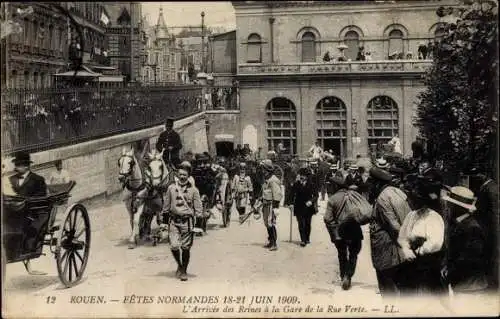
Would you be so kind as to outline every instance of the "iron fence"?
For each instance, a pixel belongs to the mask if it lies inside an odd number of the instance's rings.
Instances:
[[[2,151],[7,154],[21,150],[32,152],[45,150],[57,147],[74,144],[98,138],[142,129],[161,124],[167,116],[179,119],[202,111],[202,88],[198,86],[176,86],[174,87],[136,87],[101,89],[97,88],[48,89],[44,90],[8,90],[2,91]]]

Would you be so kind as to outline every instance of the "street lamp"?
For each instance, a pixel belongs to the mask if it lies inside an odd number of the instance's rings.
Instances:
[[[201,72],[206,72],[205,67],[204,43],[205,33],[205,28],[204,21],[205,13],[203,10],[201,13],[201,25],[202,31],[201,56]]]
[[[143,54],[142,59],[142,63],[143,67],[147,66],[152,68],[154,73],[154,83],[156,87],[157,81],[157,74],[158,56],[158,52],[154,52],[154,59],[153,63],[150,64],[148,60],[148,54],[146,53]]]

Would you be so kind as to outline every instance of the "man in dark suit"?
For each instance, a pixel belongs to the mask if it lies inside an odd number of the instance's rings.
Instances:
[[[346,187],[350,189],[357,190],[363,182],[362,178],[358,171],[358,166],[355,164],[351,164],[349,167],[349,173],[346,177],[344,182]]]
[[[164,149],[163,158],[166,163],[170,163],[175,166],[179,165],[181,161],[179,154],[182,144],[181,139],[178,133],[173,130],[174,118],[167,118],[165,124],[165,131],[161,133],[156,144],[156,149],[160,152]]]
[[[291,188],[290,195],[287,199],[287,206],[293,206],[293,212],[297,219],[301,241],[301,246],[304,247],[310,243],[311,221],[313,216],[317,211],[316,204],[318,197],[318,192],[315,186],[308,177],[309,177],[310,171],[306,168],[301,168],[298,173],[297,180]]]
[[[14,191],[19,195],[23,197],[37,197],[46,196],[47,192],[47,187],[45,181],[43,177],[31,172],[30,166],[32,162],[29,153],[23,152],[18,152],[12,161],[14,163],[15,167],[16,174],[10,177],[10,182]]]

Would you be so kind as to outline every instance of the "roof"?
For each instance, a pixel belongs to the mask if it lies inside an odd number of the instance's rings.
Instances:
[[[227,35],[232,36],[234,34],[235,37],[236,35],[236,30],[233,30],[229,31],[222,33],[212,35],[211,37],[215,40],[220,37],[229,36]]]
[[[103,74],[98,73],[79,70],[76,75],[78,77],[99,77]],[[74,76],[75,72],[73,71],[66,71],[68,72],[59,73],[55,74],[55,76],[66,77],[70,77]]]

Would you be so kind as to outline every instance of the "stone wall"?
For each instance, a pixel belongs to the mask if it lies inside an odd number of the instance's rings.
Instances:
[[[139,141],[144,142],[148,141],[150,146],[154,147],[159,134],[165,129],[161,126],[96,140],[42,152],[32,154],[33,166],[33,171],[45,177],[47,180],[54,171],[54,161],[63,160],[63,168],[69,171],[71,178],[78,183],[72,192],[72,201],[77,201],[87,199],[101,195],[109,196],[121,189],[118,179],[118,160],[122,153],[122,149],[136,146]],[[175,122],[174,129],[180,134],[183,145],[182,153],[190,150],[194,152],[202,152],[207,149],[207,137],[205,125],[205,114],[201,113]],[[4,173],[8,176],[13,167],[9,157],[2,161],[6,165]]]

